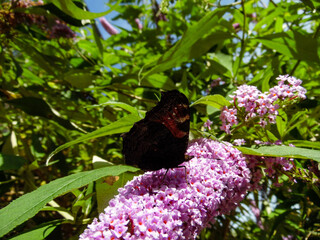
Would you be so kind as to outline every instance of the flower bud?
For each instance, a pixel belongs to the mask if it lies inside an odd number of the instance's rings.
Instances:
[[[137,18],[135,19],[135,23],[136,23],[139,30],[140,30],[144,27],[143,26],[139,18]]]
[[[104,17],[100,17],[102,18],[99,18],[99,20],[105,30],[111,35],[115,35],[119,33],[117,29],[115,29]]]

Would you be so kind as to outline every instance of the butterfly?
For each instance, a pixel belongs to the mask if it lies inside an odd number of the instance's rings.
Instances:
[[[135,123],[129,132],[122,134],[123,142],[123,156],[124,154],[126,164],[136,166],[146,171],[155,171],[163,168],[168,169],[177,167],[180,164],[187,160],[185,153],[188,145],[190,125],[190,116],[189,101],[185,95],[176,90],[171,90],[173,91],[161,92],[161,99],[155,107],[146,113],[145,118]]]

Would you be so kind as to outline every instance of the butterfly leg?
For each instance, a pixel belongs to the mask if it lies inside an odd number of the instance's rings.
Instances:
[[[162,185],[168,172],[170,168],[166,169],[166,171],[162,179],[161,184]]]
[[[185,177],[186,183],[187,183],[189,187],[191,187],[188,181],[187,174],[187,170],[186,166],[180,166],[178,167],[183,167],[185,170]]]

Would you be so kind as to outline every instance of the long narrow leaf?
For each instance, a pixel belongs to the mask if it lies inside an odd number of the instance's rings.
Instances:
[[[93,108],[98,106],[101,107],[99,106],[109,105],[119,107],[133,114],[138,115],[139,113],[137,109],[128,104],[121,102],[111,101],[110,101],[97,105],[91,105],[86,108]]]
[[[70,0],[51,0],[50,2],[52,3],[61,10],[73,18],[81,20],[82,19],[92,19],[104,16],[111,12],[112,11],[117,7],[118,3],[114,5],[108,10],[104,12],[99,13],[95,13],[83,10],[78,7]]]
[[[51,153],[48,157],[46,161],[47,165],[49,161],[56,153],[57,153],[66,148],[81,142],[87,141],[96,138],[114,134],[122,133],[127,131],[131,128],[133,124],[141,119],[138,115],[134,114],[130,114],[120,119],[119,120],[99,129],[90,133],[80,137],[74,140],[60,146]]]
[[[289,140],[288,142],[296,146],[297,147],[307,147],[311,148],[320,149],[320,142],[313,142],[305,140]]]
[[[299,158],[304,159],[312,159],[316,161],[320,162],[320,152],[319,150],[315,150],[303,148],[296,147],[282,146],[264,146],[256,149],[243,147],[237,147],[242,153],[250,155],[266,156],[281,157]]]
[[[52,231],[63,222],[60,220],[55,220],[53,221],[44,223],[27,232],[21,234],[15,237],[9,239],[12,240],[18,240],[35,239],[39,240],[44,239],[48,236],[49,236]]]
[[[173,67],[177,66],[184,61],[200,56],[211,48],[215,44],[229,38],[232,35],[227,31],[220,31],[213,32],[214,27],[218,25],[218,22],[221,18],[227,9],[221,8],[209,13],[202,18],[197,24],[195,24],[188,29],[180,40],[170,49],[157,60],[145,66],[145,68],[149,67],[154,66],[154,67],[143,75],[143,78],[158,72],[164,71]]]
[[[87,184],[97,180],[102,177],[109,176],[118,176],[118,175],[128,171],[134,172],[140,169],[134,167],[128,166],[116,165],[118,166],[110,166],[90,171],[82,172],[78,173],[62,178],[53,181],[47,184],[40,187],[34,191],[30,193],[24,195],[10,203],[9,205],[4,208],[0,210],[0,238],[14,228],[27,220],[32,217],[46,204],[53,199],[74,189],[79,188]]]
[[[277,33],[259,37],[258,37],[252,41],[256,41],[273,50],[275,50],[284,55],[295,59],[313,62],[319,63],[319,59],[318,52],[313,50],[317,48],[317,39],[313,38],[311,34],[307,34],[296,31],[292,32],[284,33]]]

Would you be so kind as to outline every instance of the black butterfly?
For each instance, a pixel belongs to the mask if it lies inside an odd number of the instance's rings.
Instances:
[[[187,97],[183,94],[176,90],[165,92],[161,92],[161,100],[154,108],[147,112],[145,118],[135,123],[129,132],[122,135],[123,139],[123,152],[126,164],[137,166],[143,170],[158,170],[162,168],[174,168],[186,160],[185,154],[188,144],[190,124],[190,116],[189,103]]]

